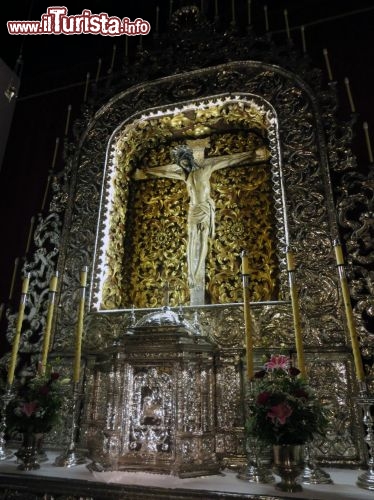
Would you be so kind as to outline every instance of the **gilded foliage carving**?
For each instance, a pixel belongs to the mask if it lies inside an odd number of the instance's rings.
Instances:
[[[267,130],[270,124],[268,113],[253,103],[219,101],[218,105],[210,101],[196,109],[178,110],[156,117],[144,116],[125,128],[116,140],[113,179],[114,196],[110,215],[109,244],[104,257],[108,270],[103,290],[102,306],[106,309],[135,307],[155,307],[164,304],[166,300],[172,305],[187,304],[189,299],[186,264],[186,244],[187,238],[186,219],[188,200],[186,189],[180,182],[163,179],[131,182],[131,175],[135,167],[171,164],[170,149],[189,140],[209,136],[209,147],[206,154],[211,157],[253,150],[260,147],[267,148]],[[252,274],[251,292],[254,300],[267,300],[275,298],[277,270],[273,223],[271,175],[269,164],[252,167],[241,167],[214,174],[211,179],[212,195],[216,203],[216,222],[219,235],[213,242],[206,264],[207,288],[207,300],[212,303],[242,301],[240,277],[240,250],[247,249],[250,255]],[[169,290],[166,298],[166,286]]]

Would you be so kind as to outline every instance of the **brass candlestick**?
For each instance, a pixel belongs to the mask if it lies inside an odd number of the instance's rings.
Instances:
[[[359,476],[356,483],[358,487],[374,491],[374,419],[372,415],[371,410],[374,404],[374,396],[370,396],[367,390],[366,383],[362,382],[360,384],[360,393],[359,397],[355,398],[356,402],[361,406],[363,413],[363,423],[365,432],[364,441],[368,448],[367,457],[367,464],[368,470]]]
[[[72,408],[72,421],[71,426],[70,441],[68,446],[64,453],[55,458],[54,466],[65,467],[72,467],[77,465],[84,464],[87,462],[86,458],[81,454],[76,451],[76,445],[78,430],[78,423],[81,405],[81,394],[79,390],[79,383],[74,383],[73,387]]]

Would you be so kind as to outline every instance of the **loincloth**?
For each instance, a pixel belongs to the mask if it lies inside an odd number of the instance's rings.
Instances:
[[[215,205],[212,199],[205,202],[193,205],[190,205],[188,215],[188,223],[189,227],[193,226],[197,226],[197,230],[201,231],[208,228],[209,233],[209,237],[214,238],[215,232]]]

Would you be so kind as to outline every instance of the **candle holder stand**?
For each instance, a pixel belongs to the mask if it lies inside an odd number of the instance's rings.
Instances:
[[[363,413],[363,422],[365,434],[364,441],[368,448],[367,457],[367,464],[368,470],[359,476],[356,483],[358,487],[374,491],[374,420],[371,412],[371,408],[374,404],[374,396],[370,396],[368,393],[366,383],[360,382],[360,386],[359,397],[355,398],[355,401],[361,406]]]
[[[261,457],[264,456],[264,450],[256,437],[248,437],[246,441],[246,447],[248,463],[236,476],[240,479],[252,483],[257,483],[270,484],[275,482],[275,478],[268,467],[264,464],[261,463]]]
[[[310,443],[306,443],[304,450],[304,468],[302,473],[301,478],[302,483],[307,484],[334,484],[329,474],[325,471],[317,466],[314,462],[313,457],[313,452]]]
[[[6,448],[5,434],[6,428],[6,413],[9,402],[13,399],[13,395],[11,387],[7,387],[5,393],[1,397],[1,409],[0,432],[0,461],[8,459],[13,457],[15,454]]]
[[[54,465],[60,467],[71,467],[87,463],[86,458],[81,454],[76,451],[76,445],[78,429],[78,421],[80,412],[81,404],[81,394],[79,391],[79,383],[75,383],[73,387],[72,410],[72,421],[70,437],[70,441],[68,446],[65,452],[58,456],[55,460]]]

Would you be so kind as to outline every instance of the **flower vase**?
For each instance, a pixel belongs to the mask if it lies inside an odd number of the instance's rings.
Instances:
[[[304,464],[304,445],[289,445],[286,444],[282,445],[273,445],[274,470],[280,476],[281,482],[276,484],[276,488],[282,491],[289,492],[298,492],[302,491],[302,486],[297,481],[298,476],[301,474]]]
[[[23,441],[20,449],[16,454],[17,458],[21,463],[16,467],[20,470],[27,471],[39,469],[40,465],[38,461],[38,442],[40,442],[40,438],[41,434],[32,432],[25,432],[23,435]]]

